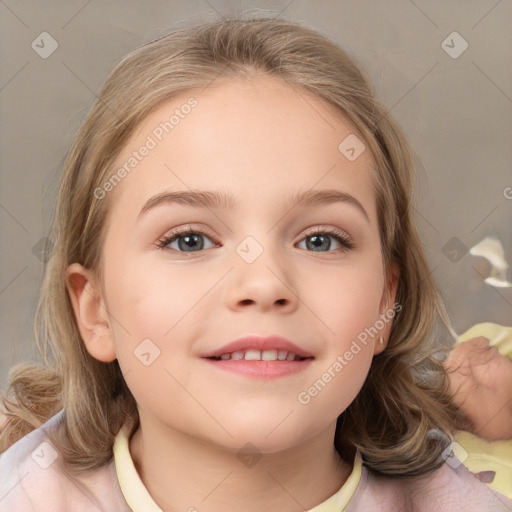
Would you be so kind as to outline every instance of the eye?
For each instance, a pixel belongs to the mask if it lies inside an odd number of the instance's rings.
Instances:
[[[193,229],[189,226],[185,228],[178,228],[167,235],[157,242],[157,246],[162,249],[168,249],[180,252],[195,252],[210,248],[211,247],[205,247],[204,238],[211,240],[207,233],[199,229]],[[173,247],[167,247],[176,242],[177,242],[177,248]]]
[[[341,251],[347,251],[354,248],[353,242],[349,235],[336,228],[315,228],[314,230],[309,232],[301,241],[306,241],[306,248],[318,252],[328,252],[332,245],[330,239],[334,239],[341,247]],[[340,247],[336,248],[340,250]]]
[[[156,243],[159,248],[164,249],[187,253],[196,252],[213,247],[215,243],[205,247],[204,239],[212,240],[208,233],[200,229],[194,229],[190,226],[183,228],[178,228],[168,234]],[[318,252],[331,252],[332,247],[331,238],[339,245],[333,249],[336,250],[347,251],[355,247],[350,236],[336,228],[317,228],[311,231],[300,241],[306,241],[306,249]],[[177,243],[176,247],[171,246]]]

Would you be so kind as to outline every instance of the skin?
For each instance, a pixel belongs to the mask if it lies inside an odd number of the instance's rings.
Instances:
[[[498,352],[497,348],[490,346],[487,337],[477,337],[457,345],[449,354],[444,364],[449,377],[450,389],[455,398],[455,402],[470,419],[473,425],[472,432],[489,440],[512,439],[512,362]]]
[[[351,163],[337,147],[355,129],[318,99],[273,78],[258,76],[251,80],[233,79],[176,97],[159,106],[139,125],[116,162],[121,166],[155,128],[192,95],[199,104],[109,195],[110,206],[103,250],[103,294],[94,274],[77,263],[68,267],[68,286],[83,339],[89,353],[102,362],[118,360],[129,387],[137,401],[141,425],[130,441],[130,451],[142,480],[159,507],[168,510],[187,510],[193,506],[208,512],[237,510],[260,511],[268,507],[285,512],[310,509],[338,491],[351,471],[352,461],[341,460],[333,445],[336,420],[357,395],[365,379],[374,355],[385,349],[391,321],[382,332],[384,344],[375,337],[306,406],[298,402],[297,395],[310,387],[365,328],[373,325],[394,301],[398,276],[395,269],[385,273],[381,256],[375,198],[372,186],[372,159],[367,150]],[[200,355],[247,334],[284,336],[314,355],[313,363],[301,373],[266,381],[218,370],[202,359]],[[190,189],[225,191],[234,194],[240,204],[233,209],[192,208],[181,205],[160,205],[137,217],[147,199],[163,191]],[[290,192],[331,188],[351,194],[364,206],[369,220],[352,204],[338,203],[310,208],[284,207]],[[165,250],[155,244],[175,228],[190,225],[208,231],[202,251],[179,252],[178,240]],[[330,247],[316,251],[307,246],[307,228],[335,227],[350,235],[356,247],[347,251],[332,238]],[[150,366],[143,365],[132,353],[148,337],[161,352]],[[250,265],[235,250],[249,235],[255,239],[264,252]],[[263,457],[251,468],[241,463],[236,453],[250,441]]]

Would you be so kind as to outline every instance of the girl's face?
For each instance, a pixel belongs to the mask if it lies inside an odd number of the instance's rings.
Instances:
[[[397,277],[385,276],[381,255],[370,155],[354,135],[354,128],[319,99],[273,78],[257,77],[251,82],[235,79],[175,97],[158,107],[141,123],[116,161],[114,172],[125,166],[121,181],[106,193],[110,202],[103,249],[104,290],[99,311],[105,322],[90,335],[80,328],[90,354],[103,361],[117,359],[139,407],[142,424],[164,426],[235,451],[250,441],[263,453],[283,450],[322,433],[333,439],[336,419],[356,397],[367,375],[374,354],[384,349],[391,321],[380,317],[393,306]],[[313,356],[300,371],[277,377],[262,377],[228,371],[202,356],[246,335],[285,337]],[[233,204],[185,204],[184,200],[172,202],[162,194],[204,192],[230,197]],[[384,344],[364,330],[383,326]],[[300,195],[330,200],[296,203]],[[336,230],[342,238],[325,233]],[[284,360],[268,365],[287,365]],[[337,192],[343,200],[332,200]]]

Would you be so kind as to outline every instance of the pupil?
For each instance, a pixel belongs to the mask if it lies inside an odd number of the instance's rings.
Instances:
[[[329,237],[326,237],[322,235],[315,235],[310,237],[312,248],[316,249],[318,248],[322,248],[322,244],[326,250],[330,248],[330,241]]]
[[[198,243],[198,238],[202,235],[193,234],[191,235],[185,235],[181,237],[179,241],[180,249],[182,250],[185,248],[202,249],[203,244],[202,243]],[[183,239],[184,243],[182,245],[182,241]]]

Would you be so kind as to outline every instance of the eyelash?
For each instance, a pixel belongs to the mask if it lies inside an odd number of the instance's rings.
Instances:
[[[343,248],[337,250],[344,252],[348,251],[354,248],[355,246],[351,238],[347,234],[336,228],[315,228],[314,230],[307,232],[301,240],[317,235],[328,235],[337,240]],[[203,230],[201,229],[194,229],[190,226],[182,228],[178,228],[158,241],[156,245],[159,249],[175,251],[175,252],[186,253],[186,251],[177,251],[166,246],[180,237],[191,234],[198,234],[206,236],[216,243],[212,236]],[[324,251],[327,252],[336,252],[334,251]],[[194,252],[201,252],[199,251],[191,251]]]

